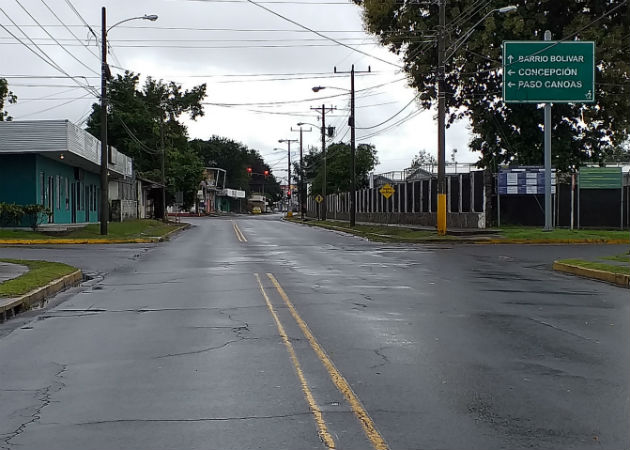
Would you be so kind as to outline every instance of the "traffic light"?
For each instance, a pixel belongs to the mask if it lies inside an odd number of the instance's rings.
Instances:
[[[268,177],[269,173],[269,171],[267,170],[264,171],[264,176],[267,177]]]
[[[250,177],[252,174],[252,169],[251,167],[247,167],[247,172]]]
[[[291,199],[291,192],[290,188],[287,192],[287,198],[290,199]]]

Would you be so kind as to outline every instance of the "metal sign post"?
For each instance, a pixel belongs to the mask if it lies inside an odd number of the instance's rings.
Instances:
[[[544,41],[504,41],[503,46],[503,95],[505,103],[544,103],[544,155],[545,177],[545,231],[552,231],[551,170],[551,103],[586,103],[595,101],[595,46],[594,42],[576,41],[551,41],[551,33],[548,29],[544,35]]]

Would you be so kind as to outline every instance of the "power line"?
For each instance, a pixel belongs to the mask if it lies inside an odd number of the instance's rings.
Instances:
[[[94,30],[85,20],[82,16],[74,6],[70,0],[65,0],[67,4],[70,8],[77,16],[84,25],[90,32],[93,35],[98,43],[99,39],[98,35]]]
[[[94,56],[100,61],[100,56],[96,53],[77,36],[74,33],[69,26],[65,24],[65,23],[45,1],[46,0],[40,0],[44,5],[51,13],[69,33],[79,42]],[[45,27],[48,28],[48,26]]]
[[[356,127],[356,129],[363,130],[368,130],[376,128],[383,125],[388,122],[392,120],[400,114],[406,109],[418,98],[420,94],[418,94],[412,98],[403,108],[387,119],[380,123],[369,127]]]
[[[0,27],[12,36],[34,54],[56,70],[62,73],[72,79],[80,86],[81,86],[93,95],[98,97],[98,93],[90,88],[89,85],[84,85],[77,78],[70,75],[53,60],[53,59],[34,43],[32,44],[42,53],[39,53],[32,48],[20,38],[10,31],[7,27],[0,23]],[[9,15],[0,7],[0,11],[15,25],[15,24]],[[17,27],[28,40],[32,42],[30,38],[21,28]]]
[[[46,28],[42,26],[32,14],[21,4],[19,0],[14,0],[26,14],[53,40],[60,48],[81,65],[86,68],[93,73],[98,75],[99,73],[92,68],[87,65],[78,58],[63,46]]]
[[[41,110],[27,114],[21,116],[15,119],[21,119],[53,110],[82,99],[86,99],[90,97],[92,95],[90,94],[85,94],[85,96],[76,99],[70,100],[66,102]]]
[[[401,66],[378,57],[374,55],[369,54],[339,41],[335,39],[313,29],[301,24],[266,7],[261,4],[256,2],[253,0],[245,0],[248,2],[274,15],[299,27],[309,31],[321,37],[329,40],[349,49],[368,57],[378,60],[387,64],[398,68],[402,68]]]

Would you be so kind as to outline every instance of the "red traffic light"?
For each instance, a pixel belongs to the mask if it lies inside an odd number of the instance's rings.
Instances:
[[[289,198],[290,200],[291,196],[291,190],[288,190],[287,193],[287,198]]]
[[[252,173],[252,169],[251,167],[247,167],[247,172],[250,176]]]
[[[269,174],[269,171],[267,170],[264,171],[264,175],[266,178]]]

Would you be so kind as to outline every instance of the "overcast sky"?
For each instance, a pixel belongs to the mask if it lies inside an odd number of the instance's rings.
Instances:
[[[207,86],[205,116],[195,122],[187,121],[190,137],[206,139],[214,135],[230,138],[260,152],[281,178],[287,165],[286,154],[273,148],[286,148],[278,139],[298,139],[297,122],[320,123],[318,114],[311,110],[325,104],[338,110],[327,115],[327,123],[336,127],[335,141],[349,142],[348,116],[350,75],[334,75],[333,70],[349,71],[353,63],[357,72],[371,68],[372,73],[356,75],[356,108],[357,142],[375,144],[380,162],[375,172],[402,170],[410,165],[413,156],[423,148],[436,157],[436,127],[434,111],[420,112],[414,100],[416,92],[408,87],[397,57],[378,45],[373,37],[363,31],[361,9],[347,0],[280,0],[259,2],[260,7],[245,0],[68,0],[2,0],[0,9],[0,46],[1,55],[0,76],[8,79],[11,88],[19,97],[18,104],[6,107],[15,120],[68,119],[76,123],[84,121],[97,97],[100,85],[99,47],[84,21],[100,36],[101,7],[106,6],[108,26],[128,18],[151,14],[160,16],[156,22],[137,20],[122,24],[109,31],[111,50],[109,61],[115,74],[125,69],[168,81],[175,81],[188,88],[206,82]],[[474,162],[478,157],[466,150],[469,138],[465,123],[460,123],[447,130],[447,160],[456,147],[458,162]],[[304,134],[304,145],[321,147],[319,129]],[[366,53],[357,52],[302,28],[297,23]],[[331,87],[314,94],[311,88],[318,85]],[[273,14],[260,6],[291,19],[294,23]]]

